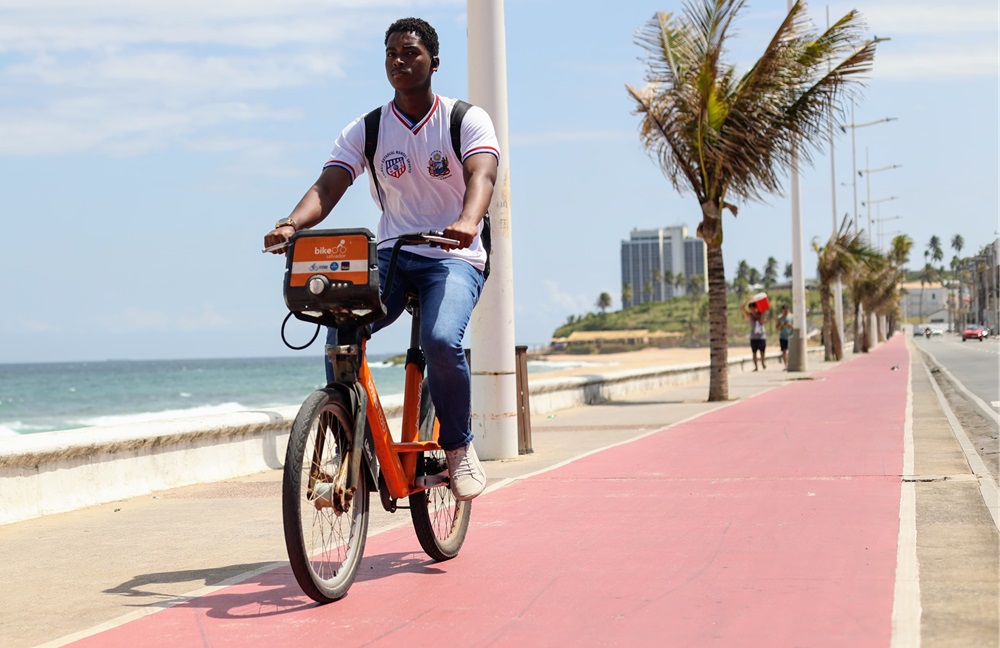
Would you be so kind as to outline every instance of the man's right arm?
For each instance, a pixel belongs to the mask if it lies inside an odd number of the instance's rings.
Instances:
[[[269,247],[286,241],[297,231],[314,227],[323,221],[338,202],[352,183],[352,175],[341,166],[329,166],[324,169],[319,177],[294,208],[287,218],[290,224],[275,228],[265,235],[264,246]],[[277,250],[273,253],[283,253],[283,250]]]

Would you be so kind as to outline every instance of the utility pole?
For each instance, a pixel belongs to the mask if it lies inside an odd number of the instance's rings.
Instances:
[[[472,347],[472,428],[478,453],[484,459],[516,458],[518,454],[517,407],[513,294],[513,271],[510,216],[510,171],[504,5],[503,0],[467,0],[469,97],[471,102],[485,109],[493,120],[500,147],[500,159],[496,186],[490,208],[492,243],[490,276],[471,321]]]

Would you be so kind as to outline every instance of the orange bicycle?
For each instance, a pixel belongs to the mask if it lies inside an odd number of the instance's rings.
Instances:
[[[380,293],[376,240],[367,229],[301,230],[287,242],[284,294],[290,317],[336,328],[339,344],[327,347],[326,354],[334,370],[334,381],[307,396],[293,423],[285,457],[282,498],[284,537],[292,571],[300,587],[309,597],[322,604],[344,597],[356,577],[364,553],[369,516],[369,492],[378,491],[383,508],[395,513],[398,501],[406,498],[420,547],[436,562],[456,557],[464,541],[470,520],[471,501],[456,501],[450,488],[444,452],[437,443],[438,427],[432,402],[423,381],[425,363],[420,341],[420,302],[417,294],[407,294],[407,307],[411,315],[411,343],[406,355],[402,428],[397,441],[392,437],[365,354],[372,324],[386,314]],[[399,248],[405,245],[456,244],[435,231],[400,236],[395,242],[384,285],[391,286]]]

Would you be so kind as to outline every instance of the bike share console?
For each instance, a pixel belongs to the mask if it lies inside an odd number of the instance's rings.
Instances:
[[[287,307],[298,319],[337,328],[347,325],[359,327],[382,318],[386,312],[380,298],[376,240],[372,232],[363,228],[352,229],[306,230],[295,233],[289,241],[284,282],[284,296]]]

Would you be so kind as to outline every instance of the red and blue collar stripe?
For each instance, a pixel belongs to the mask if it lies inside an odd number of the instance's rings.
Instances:
[[[439,96],[435,94],[434,102],[431,108],[425,116],[418,122],[413,122],[401,111],[397,107],[394,100],[391,104],[391,108],[393,113],[413,134],[417,134],[432,117],[438,109],[440,102]]]

